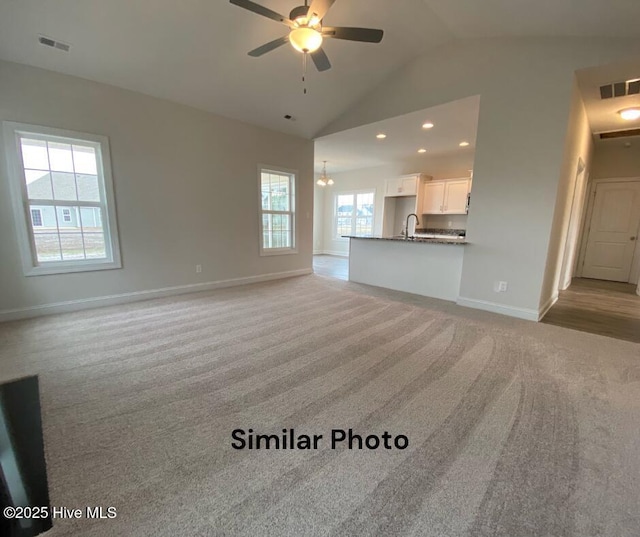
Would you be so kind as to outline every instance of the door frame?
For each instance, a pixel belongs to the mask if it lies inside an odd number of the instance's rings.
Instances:
[[[578,258],[578,265],[575,273],[577,278],[582,276],[588,241],[595,202],[596,188],[600,184],[623,182],[634,182],[640,184],[640,177],[621,177],[617,178],[603,178],[593,179],[588,186],[588,197],[585,214],[580,247],[580,254]],[[637,247],[640,240],[636,240],[636,245],[630,274],[629,283],[639,283],[640,275],[640,248]]]

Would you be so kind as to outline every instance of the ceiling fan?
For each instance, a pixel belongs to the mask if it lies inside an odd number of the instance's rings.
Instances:
[[[379,43],[383,37],[383,31],[378,29],[350,27],[327,27],[322,25],[322,20],[336,0],[312,0],[311,5],[305,0],[305,5],[294,8],[288,18],[249,0],[229,0],[233,4],[286,25],[290,28],[289,34],[265,44],[247,53],[253,57],[259,57],[289,42],[297,51],[310,55],[318,71],[325,71],[331,68],[331,64],[326,54],[321,47],[324,38],[332,38],[353,41],[373,43]]]

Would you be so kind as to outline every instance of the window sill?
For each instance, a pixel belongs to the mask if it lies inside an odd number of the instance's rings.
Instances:
[[[260,251],[260,256],[267,256],[288,255],[296,254],[298,253],[297,249],[284,248],[286,249],[268,249]]]
[[[35,267],[25,268],[24,275],[28,277],[37,276],[61,274],[72,273],[119,269],[122,268],[122,264],[118,262],[108,261],[103,263],[90,263],[81,265],[77,264],[63,264],[63,263],[52,265],[47,264]]]

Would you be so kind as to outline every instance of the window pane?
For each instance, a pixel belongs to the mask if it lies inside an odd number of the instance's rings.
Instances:
[[[357,216],[373,216],[374,210],[374,204],[373,193],[368,193],[366,194],[359,194],[357,197]]]
[[[27,187],[27,191],[29,199],[53,200],[53,193],[50,173],[39,170],[25,170],[25,176]]]
[[[60,240],[62,248],[62,255],[64,260],[77,260],[85,258],[84,251],[83,239],[81,230],[70,232],[65,231],[60,233]]]
[[[93,147],[74,145],[72,148],[73,154],[75,173],[82,174],[97,175],[97,166],[96,153]]]
[[[104,233],[90,233],[84,232],[85,250],[87,259],[107,258]]]
[[[262,207],[263,210],[290,211],[290,177],[285,175],[271,174],[263,172],[261,176],[261,185]]]
[[[75,177],[73,173],[68,173],[52,172],[52,177],[54,196],[56,200],[74,201],[77,200]]]
[[[270,210],[270,174],[262,172],[261,177],[261,186],[262,208],[264,210]]]
[[[356,218],[356,234],[361,235],[369,235],[373,233],[373,217],[365,217],[363,218]]]
[[[100,197],[98,179],[97,175],[76,174],[76,177],[78,196],[79,201],[85,201],[100,202]]]
[[[344,217],[352,215],[353,211],[354,195],[338,195],[337,198],[336,212],[338,217],[342,216]]]
[[[34,140],[26,138],[21,138],[21,146],[24,168],[44,170],[49,170],[49,166],[46,142],[38,140]]]
[[[37,259],[38,262],[56,261],[60,261],[62,258],[60,250],[59,242],[57,233],[50,233],[44,232],[38,229],[34,229],[34,240],[36,249]]]
[[[102,221],[101,212],[99,208],[95,207],[82,207],[80,209],[82,224],[84,230],[93,231],[102,230]]]
[[[49,160],[50,168],[52,171],[69,172],[74,172],[72,152],[70,144],[55,142],[48,142]]]

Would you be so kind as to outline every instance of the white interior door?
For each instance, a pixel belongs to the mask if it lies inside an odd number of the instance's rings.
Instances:
[[[629,281],[632,263],[637,242],[637,235],[640,224],[640,183],[636,182],[602,183],[597,185],[582,275],[587,278],[591,278],[624,282]]]

